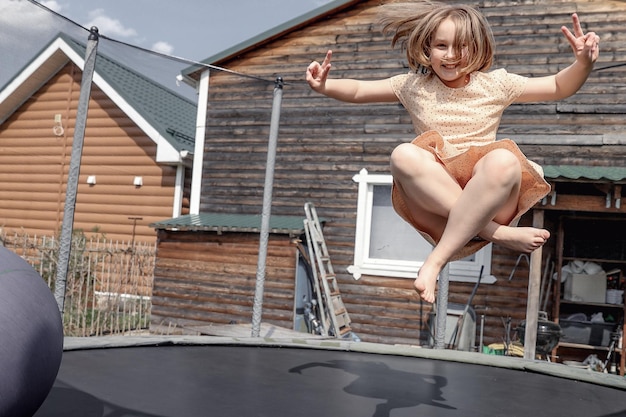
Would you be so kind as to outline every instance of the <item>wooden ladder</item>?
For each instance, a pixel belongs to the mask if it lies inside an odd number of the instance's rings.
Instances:
[[[359,340],[352,332],[350,318],[342,299],[322,231],[315,207],[308,201],[304,206],[306,217],[304,221],[304,226],[311,263],[311,267],[315,284],[319,287],[320,281],[324,296],[322,300],[323,304],[320,309],[322,317],[322,322],[329,335],[338,338],[351,337],[355,340]]]

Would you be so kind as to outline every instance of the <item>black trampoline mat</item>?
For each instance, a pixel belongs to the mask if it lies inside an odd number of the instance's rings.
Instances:
[[[488,366],[411,357],[317,349],[220,345],[202,346],[149,346],[66,351],[54,387],[35,417],[197,417],[215,416],[228,417],[343,417],[466,416],[473,417],[496,416],[544,416],[591,417],[626,416],[626,394],[623,390],[541,374]]]

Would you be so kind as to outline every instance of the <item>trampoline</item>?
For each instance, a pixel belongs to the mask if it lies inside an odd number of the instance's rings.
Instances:
[[[109,337],[67,340],[59,372],[51,392],[35,416],[40,417],[123,417],[290,416],[342,417],[459,416],[534,416],[538,415],[595,417],[626,416],[626,380],[618,376],[594,373],[557,364],[473,353],[333,340],[282,340],[201,336],[200,337]]]

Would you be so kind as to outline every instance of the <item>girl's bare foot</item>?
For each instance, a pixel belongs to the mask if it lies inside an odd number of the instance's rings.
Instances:
[[[498,226],[491,236],[484,236],[487,240],[518,252],[529,253],[539,248],[547,241],[550,236],[550,232],[548,230],[531,227],[520,227]]]
[[[514,227],[498,225],[491,233],[481,237],[517,252],[529,253],[539,248],[547,241],[550,236],[549,230],[530,227]],[[420,269],[418,275],[413,285],[422,300],[431,303],[435,302],[435,290],[438,276],[443,266],[432,253]]]
[[[434,303],[435,299],[435,289],[437,281],[438,276],[440,271],[436,268],[431,268],[425,263],[419,271],[418,276],[414,282],[414,287],[421,299],[429,303]]]

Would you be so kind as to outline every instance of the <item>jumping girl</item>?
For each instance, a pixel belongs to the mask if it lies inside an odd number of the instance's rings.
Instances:
[[[514,142],[508,139],[496,141],[496,134],[503,111],[512,103],[559,100],[575,94],[585,82],[599,54],[599,37],[593,32],[583,33],[578,16],[573,14],[573,33],[566,27],[561,28],[574,53],[575,62],[555,75],[531,78],[510,73],[503,69],[490,71],[495,53],[494,39],[489,25],[482,14],[470,6],[424,2],[383,5],[383,32],[393,34],[392,46],[399,44],[406,52],[410,73],[373,81],[328,78],[331,67],[332,51],[328,51],[322,63],[312,62],[306,70],[306,80],[313,90],[332,98],[351,103],[401,102],[410,115],[418,137],[412,142],[399,145],[392,152],[390,160],[393,179],[392,203],[398,214],[415,227],[434,247],[419,271],[413,286],[424,301],[434,302],[437,277],[446,262],[468,256],[490,242],[521,252],[531,252],[544,244],[551,234],[547,230],[515,226],[520,217],[550,191],[539,166],[526,158]]]

